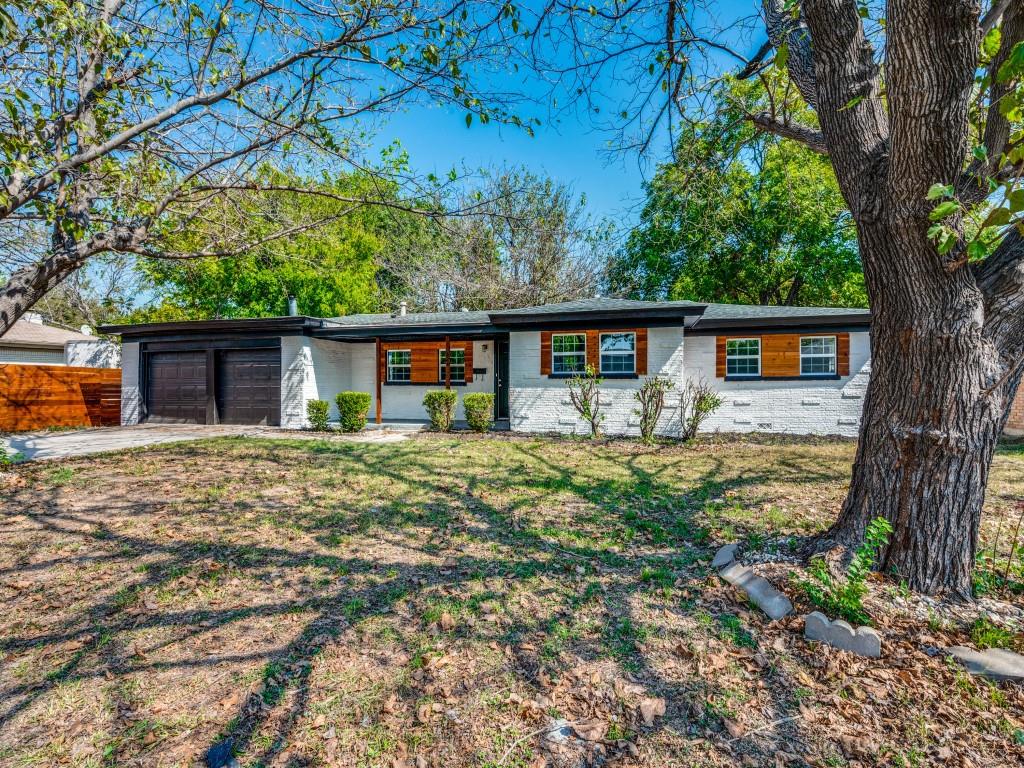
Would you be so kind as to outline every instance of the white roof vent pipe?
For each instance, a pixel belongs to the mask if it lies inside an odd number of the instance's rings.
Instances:
[[[292,295],[288,295],[288,316],[296,316],[299,314],[298,309],[296,296]]]
[[[399,307],[399,315],[404,317],[407,313],[408,303],[405,301],[401,301]]]

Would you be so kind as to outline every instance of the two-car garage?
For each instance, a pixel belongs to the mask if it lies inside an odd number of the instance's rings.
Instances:
[[[279,341],[276,345],[245,348],[166,349],[160,344],[144,351],[141,360],[144,396],[143,415],[146,422],[165,423],[280,425],[281,399],[281,355]]]

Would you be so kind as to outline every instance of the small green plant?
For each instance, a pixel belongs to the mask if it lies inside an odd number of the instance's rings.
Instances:
[[[306,407],[307,417],[312,430],[322,432],[328,430],[328,426],[329,402],[322,400],[309,400]]]
[[[493,393],[474,392],[463,395],[463,405],[468,425],[473,431],[483,433],[489,431],[494,421],[494,397]]]
[[[600,393],[600,388],[604,380],[591,365],[587,365],[584,371],[576,374],[567,381],[571,404],[582,418],[587,421],[590,427],[592,440],[600,437],[600,427],[605,417],[601,412]]]
[[[443,432],[451,432],[457,405],[457,393],[452,390],[431,390],[425,394],[422,403],[427,411],[432,429]]]
[[[657,424],[664,407],[666,393],[675,386],[671,380],[657,376],[646,380],[640,389],[634,393],[634,398],[640,403],[640,408],[633,412],[640,417],[640,424],[641,438],[644,443],[650,444],[654,442],[654,436]]]
[[[354,391],[343,391],[336,396],[336,402],[338,407],[341,429],[345,432],[358,432],[365,429],[366,421],[370,406],[371,398],[369,393]]]
[[[681,395],[679,404],[680,436],[683,440],[692,440],[697,434],[702,423],[713,413],[720,408],[724,401],[706,380],[702,378],[696,381],[690,380]]]
[[[883,518],[875,518],[867,527],[863,543],[856,550],[847,571],[845,579],[838,581],[833,578],[823,558],[812,558],[808,570],[811,578],[798,580],[797,585],[812,603],[831,616],[837,616],[853,624],[870,624],[870,618],[863,605],[863,599],[867,591],[866,578],[877,562],[880,551],[885,547],[892,532],[892,525]]]
[[[971,641],[980,649],[997,648],[1009,650],[1016,650],[1021,644],[1021,639],[1017,634],[996,624],[983,615],[975,621],[971,628]]]

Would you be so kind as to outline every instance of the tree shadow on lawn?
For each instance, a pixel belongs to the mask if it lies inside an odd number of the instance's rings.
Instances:
[[[500,578],[513,586],[538,574],[558,579],[580,567],[594,574],[617,574],[607,617],[594,638],[573,642],[572,652],[581,657],[613,658],[627,666],[647,687],[669,699],[669,714],[655,729],[682,722],[708,696],[727,695],[706,679],[697,687],[664,678],[621,627],[643,623],[629,608],[631,598],[650,587],[641,579],[644,569],[661,567],[668,560],[688,588],[700,589],[708,570],[697,563],[706,556],[704,524],[695,517],[696,502],[771,479],[770,470],[725,478],[726,462],[717,458],[686,490],[687,503],[679,504],[679,486],[663,478],[686,458],[653,471],[644,468],[642,454],[618,463],[620,478],[598,477],[593,469],[565,468],[527,443],[513,445],[512,456],[531,470],[528,475],[487,479],[455,476],[424,460],[422,443],[381,446],[317,443],[294,446],[268,441],[250,449],[253,458],[273,466],[289,466],[310,457],[309,465],[343,470],[348,463],[357,471],[415,491],[437,507],[435,513],[410,515],[399,499],[368,509],[358,503],[338,503],[312,512],[283,509],[290,525],[322,544],[355,535],[373,536],[407,549],[422,561],[359,589],[341,583],[316,590],[311,596],[217,610],[210,608],[176,611],[138,608],[129,598],[160,588],[178,575],[211,560],[243,575],[306,568],[314,557],[332,571],[361,577],[378,572],[381,564],[367,557],[303,552],[276,546],[214,542],[192,537],[167,544],[157,535],[130,535],[86,513],[109,514],[110,504],[75,512],[66,511],[59,489],[20,491],[12,501],[36,527],[87,546],[99,542],[131,555],[123,557],[125,567],[140,553],[160,559],[124,589],[84,604],[46,633],[9,636],[0,646],[8,656],[21,652],[57,650],[62,643],[84,640],[83,645],[41,682],[11,686],[0,692],[7,705],[0,715],[0,729],[59,684],[103,675],[120,680],[147,670],[210,667],[230,661],[265,662],[262,688],[246,695],[208,747],[230,738],[232,750],[264,765],[279,757],[310,707],[310,678],[313,662],[345,632],[373,617],[387,614],[401,601],[482,576]],[[145,662],[161,648],[193,642],[251,619],[311,614],[289,642],[247,654],[193,656],[166,662]],[[600,508],[584,522],[609,527],[612,537],[584,531],[582,535],[553,537],[531,527],[510,524],[553,492]],[[495,556],[471,556],[398,535],[414,523],[444,543],[469,530],[475,542],[490,547]],[[522,638],[544,634],[549,620],[517,620],[505,628],[475,629],[473,639],[516,646]],[[111,733],[109,757],[116,764],[138,752],[128,720]],[[516,655],[518,682],[539,692],[538,670],[543,666],[559,672],[558,658],[539,661]],[[174,630],[172,636],[138,654],[122,636],[154,627]],[[234,502],[229,509],[206,512],[214,527],[228,515],[273,510],[267,502]],[[199,443],[160,449],[168,459],[204,459],[210,450]],[[70,562],[116,559],[117,555],[85,555],[33,563],[32,571]],[[553,604],[553,615],[571,617],[579,605],[569,593]],[[641,541],[650,551],[615,551],[609,540],[625,545]],[[498,503],[487,499],[495,492],[515,492],[520,497]],[[689,553],[674,561],[672,551]],[[427,562],[447,554],[444,563]]]

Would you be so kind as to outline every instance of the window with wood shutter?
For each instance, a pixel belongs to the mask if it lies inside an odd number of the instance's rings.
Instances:
[[[793,334],[787,333],[735,336],[718,336],[716,340],[716,378],[815,378],[845,377],[850,375],[850,333],[843,332],[834,334]]]
[[[648,328],[602,329],[542,331],[540,335],[540,372],[541,376],[567,377],[584,370],[587,365],[606,377],[630,378],[647,374]]]

